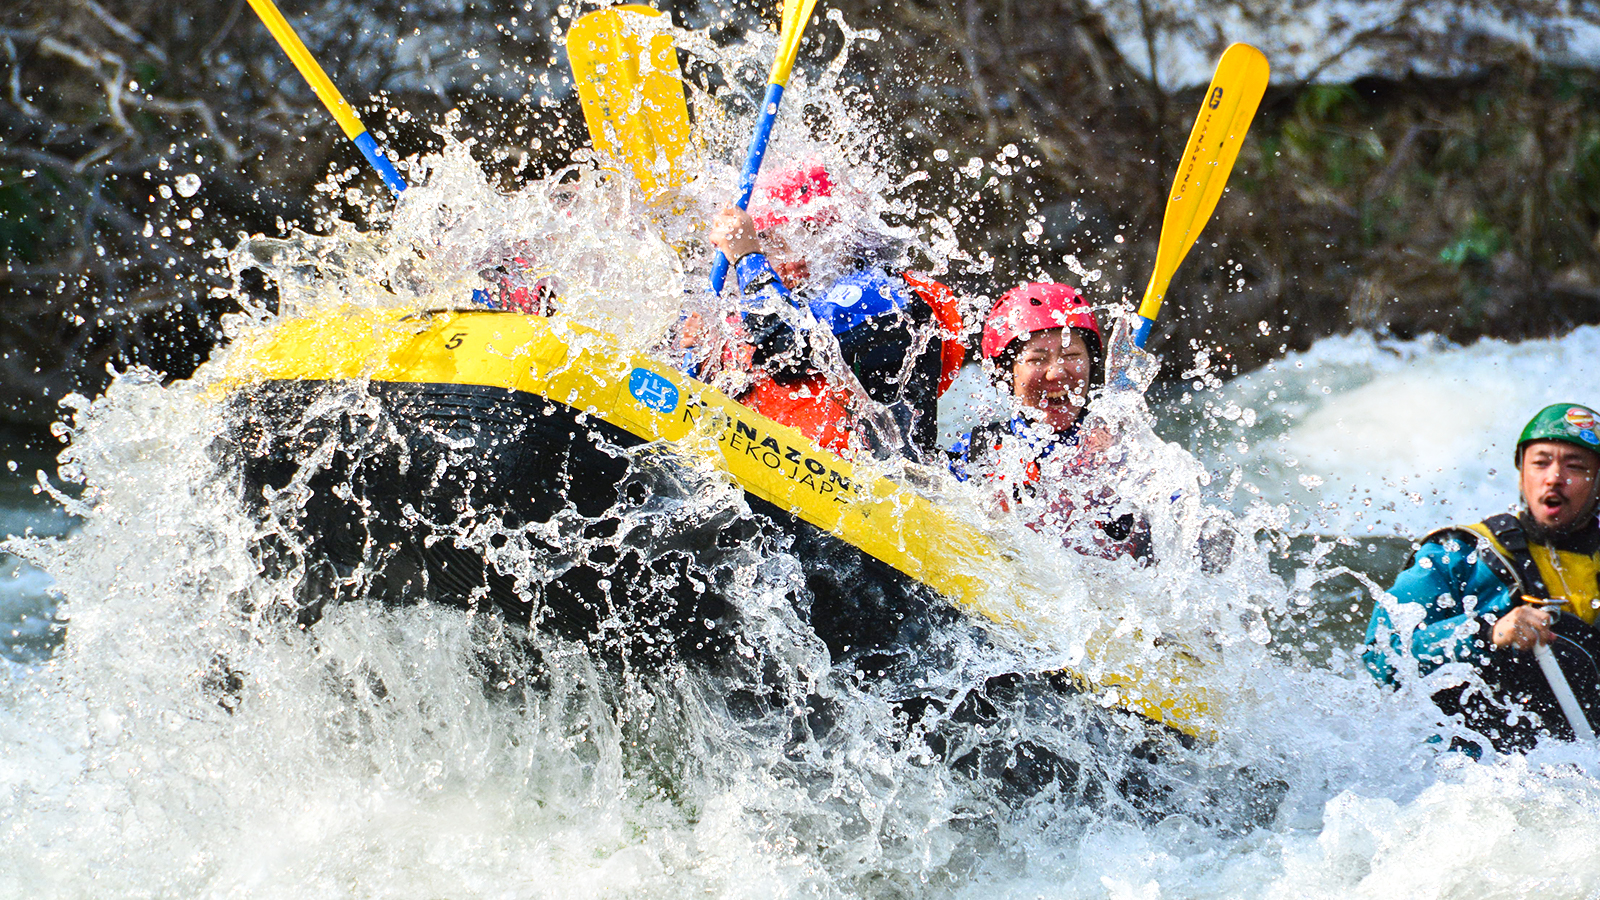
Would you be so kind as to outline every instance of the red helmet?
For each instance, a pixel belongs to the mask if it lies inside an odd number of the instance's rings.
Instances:
[[[1099,326],[1087,302],[1078,290],[1067,284],[1044,282],[1019,285],[1003,294],[985,320],[981,348],[983,358],[992,359],[1001,354],[1013,341],[1026,338],[1035,332],[1062,327],[1081,329],[1095,336],[1097,346],[1103,344],[1103,337]]]
[[[751,207],[752,217],[757,230],[767,230],[778,224],[788,222],[793,217],[809,223],[832,217],[835,213],[830,204],[815,201],[833,196],[834,181],[822,163],[809,161],[792,164],[774,171],[771,175],[760,180]]]

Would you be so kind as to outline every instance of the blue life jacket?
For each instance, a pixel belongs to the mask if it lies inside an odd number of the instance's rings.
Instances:
[[[873,318],[907,308],[911,301],[901,283],[878,269],[869,267],[838,279],[820,295],[806,302],[817,323],[827,326],[833,335],[840,335]],[[735,268],[746,310],[759,307],[769,297],[793,304],[793,298],[762,253],[751,253],[741,258]]]
[[[1036,462],[1045,459],[1060,448],[1076,446],[1078,441],[1078,427],[1083,415],[1066,431],[1041,436],[1041,426],[1020,412],[1007,421],[993,422],[980,426],[960,436],[949,450],[949,470],[961,481],[966,481],[974,474],[969,467],[989,464],[988,457],[993,453],[1002,439],[1008,436],[1025,442],[1033,455],[1031,461]]]
[[[1388,593],[1375,604],[1362,655],[1370,672],[1381,682],[1396,683],[1412,661],[1421,677],[1448,663],[1468,662],[1477,670],[1488,693],[1472,685],[1448,686],[1432,695],[1435,703],[1448,715],[1463,714],[1465,725],[1483,735],[1500,752],[1530,749],[1542,735],[1571,741],[1575,734],[1532,654],[1493,645],[1494,623],[1528,596],[1540,600],[1565,600],[1552,626],[1558,640],[1549,647],[1590,722],[1600,720],[1600,637],[1591,624],[1600,588],[1595,582],[1600,566],[1600,530],[1594,522],[1570,534],[1535,536],[1532,519],[1525,510],[1520,516],[1501,514],[1472,525],[1443,528],[1427,536]],[[1452,744],[1476,754],[1482,750],[1475,740],[1453,739]],[[1549,583],[1554,582],[1566,596],[1552,598]]]

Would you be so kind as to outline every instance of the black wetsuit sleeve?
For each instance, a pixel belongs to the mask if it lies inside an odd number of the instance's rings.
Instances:
[[[776,381],[781,383],[801,380],[812,373],[808,360],[807,348],[802,338],[782,316],[772,313],[755,313],[746,315],[744,324],[754,349],[752,361],[755,366],[765,371]]]
[[[753,349],[752,364],[780,383],[800,380],[811,374],[805,340],[784,317],[776,312],[751,311],[744,314],[743,323]],[[748,303],[760,309],[771,309],[775,302],[795,302],[764,257],[757,254],[750,254],[740,260],[736,270],[742,293]]]

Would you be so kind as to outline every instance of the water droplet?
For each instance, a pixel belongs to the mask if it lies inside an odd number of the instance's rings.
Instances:
[[[192,197],[200,188],[202,183],[200,177],[192,173],[185,173],[176,179],[175,184],[178,194],[183,197]]]

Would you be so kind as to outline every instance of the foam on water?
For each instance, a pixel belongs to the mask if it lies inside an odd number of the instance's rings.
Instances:
[[[1213,468],[1242,472],[1240,506],[1254,497],[1295,509],[1292,528],[1310,533],[1417,537],[1445,523],[1478,520],[1516,503],[1516,475],[1511,456],[1521,427],[1543,406],[1564,401],[1594,404],[1600,377],[1600,328],[1588,325],[1559,338],[1512,343],[1486,339],[1466,347],[1452,346],[1428,336],[1409,341],[1379,340],[1365,334],[1331,338],[1195,398],[1204,408],[1190,445],[1211,458]]]
[[[1253,765],[1288,785],[1277,815],[1261,828],[1221,829],[1182,811],[1159,821],[1055,796],[1014,805],[934,764],[911,743],[897,744],[889,706],[819,675],[809,687],[847,726],[797,746],[783,737],[796,718],[728,711],[724,681],[687,679],[676,687],[609,681],[576,647],[540,643],[541,660],[492,621],[444,608],[335,607],[308,632],[262,611],[288,601],[289,586],[261,577],[250,550],[260,526],[241,512],[231,482],[202,449],[222,425],[199,383],[170,385],[127,375],[78,420],[68,472],[89,484],[80,531],[60,541],[27,541],[19,548],[52,573],[72,615],[70,642],[43,669],[9,675],[4,694],[6,841],[0,860],[8,883],[33,895],[123,894],[556,896],[600,890],[622,896],[842,894],[1052,896],[1387,896],[1392,879],[1445,896],[1488,884],[1485,895],[1586,896],[1600,873],[1578,850],[1595,828],[1596,781],[1569,767],[1600,765],[1591,752],[1555,747],[1523,760],[1476,763],[1437,754],[1425,741],[1436,729],[1425,697],[1382,693],[1360,671],[1305,668],[1275,657],[1260,624],[1223,618],[1257,610],[1293,614],[1294,585],[1275,580],[1251,542],[1220,576],[1175,563],[1149,570],[1035,550],[1032,576],[1058,592],[1059,606],[1041,606],[1031,624],[1043,641],[973,670],[1074,656],[1086,611],[1107,605],[1139,624],[1188,635],[1197,621],[1226,643],[1235,705],[1216,747],[1169,764],[1205,786],[1216,767]],[[1174,484],[1197,486],[1199,463],[1128,424],[1138,466],[1175,474],[1129,494],[1170,508],[1160,546],[1174,561],[1184,516],[1206,513],[1169,497]],[[825,655],[784,631],[781,570],[793,560],[763,560],[741,603],[773,610],[772,638],[800,668],[825,669]],[[1058,719],[1040,715],[1003,724],[1089,762],[1097,752]],[[1536,844],[1563,864],[1556,875],[1519,861]],[[1275,526],[1265,506],[1234,524],[1247,534]],[[1461,849],[1466,830],[1485,843]]]
[[[1329,431],[1391,409],[1384,386],[1505,373],[1512,395],[1534,384],[1520,373],[1570,351],[1568,373],[1598,337],[1586,329],[1551,344],[1458,349],[1341,338],[1189,401],[1214,405],[1188,444],[1245,449],[1206,462],[1155,433],[1158,420],[1135,392],[1108,392],[1093,424],[1118,438],[1111,468],[1083,490],[1114,484],[1126,508],[1149,520],[1156,565],[1062,552],[1059,538],[985,516],[982,491],[928,475],[928,488],[1016,555],[1011,578],[1031,600],[1012,627],[958,627],[936,637],[947,664],[913,686],[943,696],[1006,672],[1161,663],[1177,645],[1210,664],[1187,685],[1212,691],[1215,737],[1191,748],[1099,711],[1116,697],[1039,694],[975,720],[935,712],[908,726],[902,695],[835,668],[793,611],[806,572],[784,545],[744,546],[716,570],[742,622],[731,663],[708,671],[677,662],[662,673],[609,666],[580,645],[440,605],[330,604],[308,629],[297,622],[298,576],[262,567],[262,547],[278,526],[253,514],[218,442],[230,425],[214,389],[232,348],[184,383],[129,371],[94,403],[75,398],[58,483],[83,486],[81,496],[57,495],[79,524],[68,535],[12,539],[5,547],[49,573],[70,622],[68,641],[47,660],[0,671],[0,893],[21,896],[926,896],[973,897],[1588,896],[1600,889],[1598,756],[1592,748],[1545,746],[1526,758],[1474,761],[1439,751],[1429,738],[1454,733],[1419,691],[1381,691],[1344,651],[1309,662],[1289,640],[1316,610],[1315,586],[1335,568],[1320,552],[1273,569],[1293,532],[1378,524],[1325,505],[1378,469],[1400,468],[1383,491],[1421,491],[1392,433],[1334,453]],[[731,166],[654,210],[587,163],[508,193],[492,188],[459,143],[410,169],[414,184],[379,230],[249,239],[232,262],[265,270],[280,289],[275,312],[247,298],[229,333],[247,339],[285,317],[338,305],[453,308],[508,259],[562,285],[556,322],[600,324],[630,350],[660,348],[706,264],[697,228],[729,192]],[[824,156],[859,192],[882,232],[942,266],[961,259],[944,218],[919,234],[883,222],[912,219],[829,71],[791,88],[813,131],[786,119],[775,153]],[[663,465],[647,502],[610,511],[624,527],[748,519],[744,498],[708,466]],[[1033,745],[1076,767],[1074,783],[1031,795],[933,749],[933,738],[981,747]],[[500,563],[531,578],[563,565],[540,541],[591,542],[581,518],[565,514],[500,547]],[[1455,475],[1443,461],[1469,427],[1447,422],[1435,488],[1463,506],[1488,458],[1463,452]],[[1268,495],[1272,467],[1322,479],[1321,493]],[[727,68],[770,48],[712,49],[703,35],[681,38]],[[1165,797],[1146,805],[1108,786],[1144,777]],[[904,463],[861,461],[891,474],[915,474]],[[1161,757],[1151,768],[1133,758],[1150,743]]]

